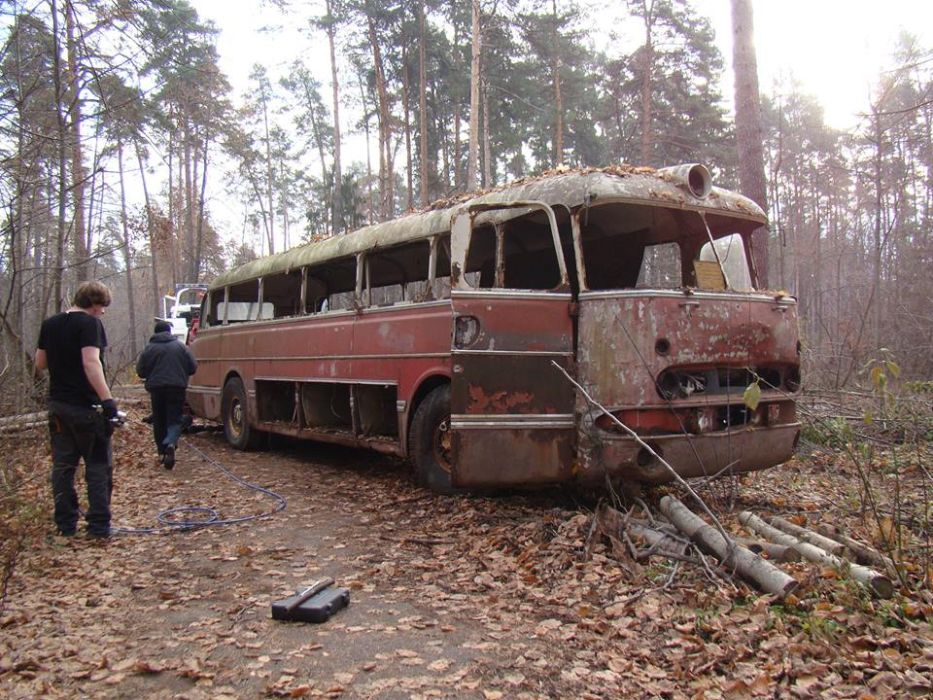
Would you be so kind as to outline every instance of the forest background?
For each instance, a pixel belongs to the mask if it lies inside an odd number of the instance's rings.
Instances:
[[[23,412],[42,402],[31,362],[40,319],[66,306],[76,282],[94,277],[111,285],[116,297],[107,317],[109,373],[116,375],[132,363],[161,308],[161,298],[178,283],[208,281],[218,272],[261,255],[386,219],[445,197],[563,166],[708,164],[720,186],[743,190],[738,131],[724,90],[724,62],[708,18],[687,0],[627,0],[613,7],[632,32],[595,45],[591,33],[602,20],[576,0],[500,0],[496,2],[331,0],[256,3],[257,21],[297,28],[326,50],[296,57],[282,76],[272,74],[258,54],[244,98],[238,100],[219,64],[217,28],[183,0],[0,0],[0,319],[2,326],[0,413]],[[839,390],[878,378],[879,366],[922,388],[931,374],[931,224],[933,197],[933,52],[907,32],[890,49],[890,67],[880,72],[858,122],[849,130],[827,125],[820,101],[791,81],[760,92],[761,192],[748,194],[765,204],[771,221],[768,285],[799,297],[807,386]],[[212,208],[220,203],[204,195],[219,188],[243,213],[235,231]]]

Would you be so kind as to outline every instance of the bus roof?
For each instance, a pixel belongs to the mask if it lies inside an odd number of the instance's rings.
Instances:
[[[582,206],[596,206],[613,202],[642,204],[721,213],[766,224],[766,216],[757,204],[743,195],[715,187],[702,199],[693,195],[676,168],[656,169],[622,165],[596,169],[563,169],[524,179],[484,192],[467,194],[433,203],[429,209],[358,229],[345,235],[339,235],[295,247],[283,252],[254,260],[218,276],[209,286],[214,289],[331,260],[427,238],[433,235],[449,232],[453,216],[459,211],[474,205],[517,202],[542,202],[575,210]],[[524,215],[527,210],[513,209],[486,215],[501,220]]]

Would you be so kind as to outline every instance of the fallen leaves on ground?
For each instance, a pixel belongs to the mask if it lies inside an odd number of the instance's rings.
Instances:
[[[619,698],[890,697],[928,696],[932,691],[931,592],[917,585],[919,573],[889,601],[874,600],[835,571],[804,562],[782,566],[803,583],[792,602],[781,602],[697,567],[683,565],[672,575],[672,562],[656,557],[636,564],[593,533],[594,499],[565,490],[483,497],[442,497],[416,487],[402,464],[366,453],[281,441],[268,452],[243,453],[230,450],[215,432],[186,436],[173,472],[157,466],[147,427],[132,420],[115,438],[114,523],[129,530],[103,545],[79,538],[34,538],[20,556],[0,618],[0,695],[10,698],[143,695],[156,698],[327,697]],[[845,466],[819,455],[744,478],[738,489],[740,508],[791,517],[801,525],[830,522],[863,541],[871,540],[871,525],[853,505],[857,488]],[[320,626],[271,621],[269,606],[324,575],[351,589],[351,606]],[[286,497],[289,506],[279,513],[233,525],[185,528],[160,525],[158,514],[184,505],[213,510],[221,520],[264,515],[275,505],[268,494],[235,483],[199,451],[240,477]],[[41,475],[22,490],[48,509],[46,437],[38,432],[20,438],[15,450],[25,472]],[[917,497],[922,471],[900,476],[899,498]],[[726,501],[718,486],[705,494],[714,505]],[[720,508],[723,523],[738,532],[733,515]]]

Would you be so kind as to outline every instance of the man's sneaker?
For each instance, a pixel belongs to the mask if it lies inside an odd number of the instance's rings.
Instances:
[[[172,446],[167,446],[165,450],[162,460],[163,465],[165,469],[170,470],[174,467],[175,461],[175,448]]]

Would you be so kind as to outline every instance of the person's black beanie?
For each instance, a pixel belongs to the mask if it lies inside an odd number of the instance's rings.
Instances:
[[[154,333],[168,332],[172,330],[172,326],[169,322],[162,320],[158,320],[155,324],[154,329]]]

